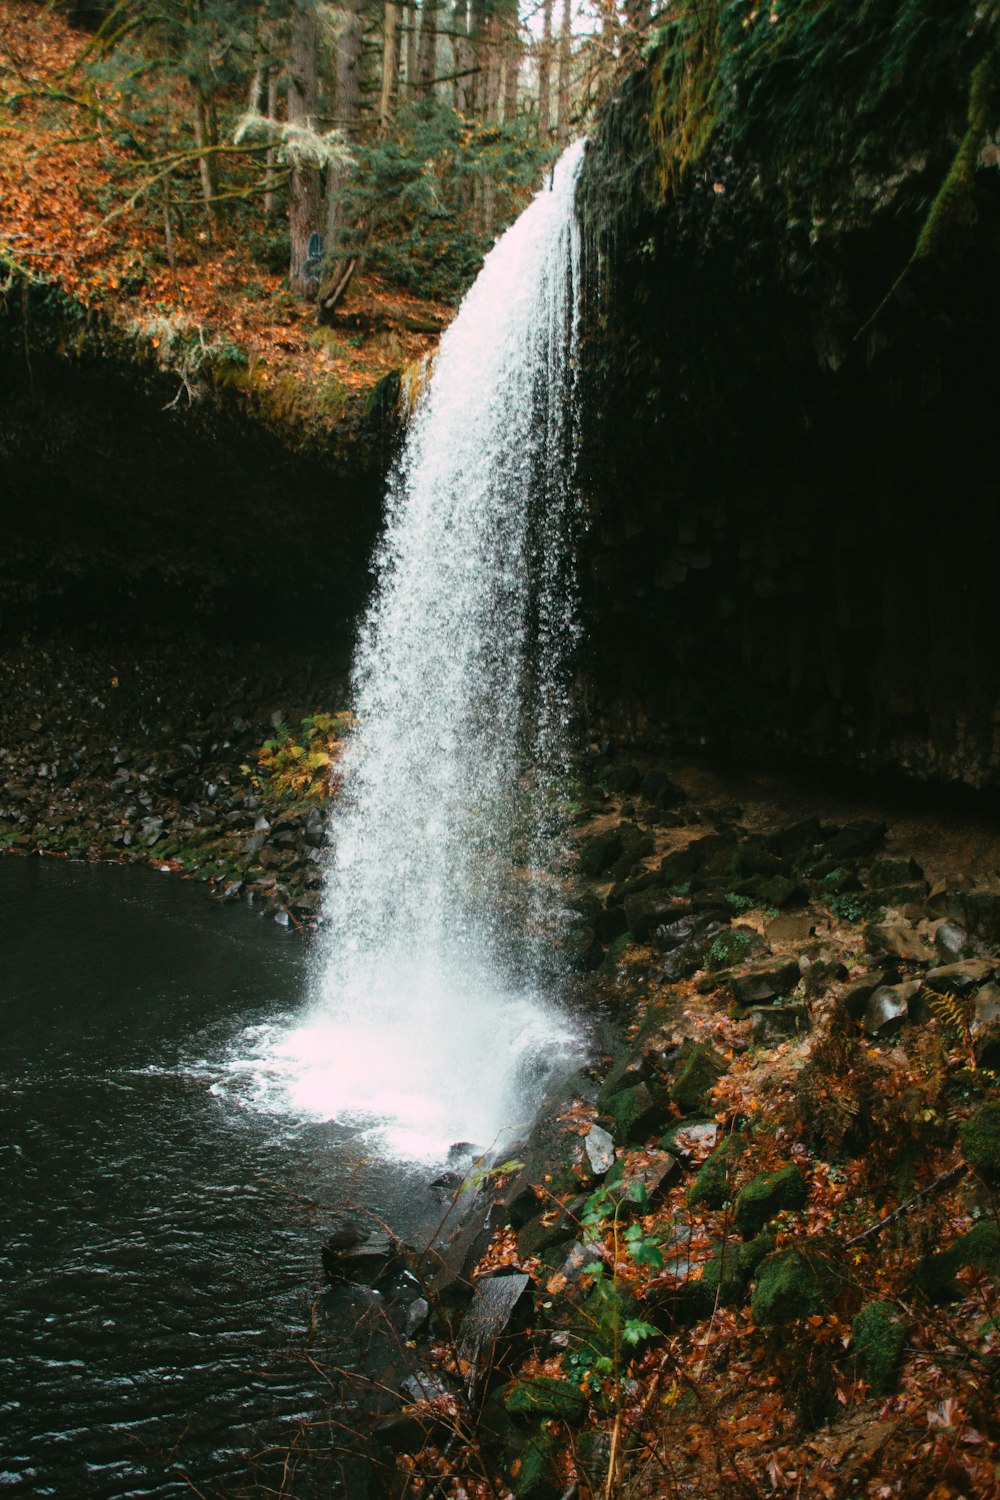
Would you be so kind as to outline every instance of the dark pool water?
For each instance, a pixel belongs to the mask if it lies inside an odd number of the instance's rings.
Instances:
[[[326,1383],[305,1357],[337,1361],[337,1350],[306,1349],[304,1333],[321,1290],[318,1249],[333,1213],[346,1200],[363,1203],[410,1236],[429,1229],[441,1212],[423,1172],[373,1159],[362,1140],[335,1126],[263,1114],[224,1082],[223,1062],[235,1036],[296,1009],[306,992],[306,942],[238,909],[216,909],[200,889],[154,870],[0,858],[0,1308],[0,1490],[74,1500],[90,1497],[253,1494],[299,1419],[314,1416]],[[337,1316],[325,1298],[324,1339],[336,1338]],[[341,1362],[356,1357],[346,1340]]]

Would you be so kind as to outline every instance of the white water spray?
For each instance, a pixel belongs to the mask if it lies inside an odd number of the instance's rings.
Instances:
[[[377,584],[357,652],[352,692],[358,723],[345,753],[343,790],[331,824],[334,850],[326,894],[327,926],[314,1006],[305,1022],[271,1043],[271,1078],[293,1110],[377,1126],[384,1146],[410,1158],[436,1160],[459,1138],[487,1147],[529,1117],[546,1074],[576,1050],[571,1027],[540,995],[558,949],[561,913],[552,871],[558,856],[560,789],[566,768],[567,656],[577,627],[572,562],[576,510],[572,492],[573,402],[580,250],[573,204],[583,142],[565,152],[547,185],[492,250],[442,342],[390,487]]]

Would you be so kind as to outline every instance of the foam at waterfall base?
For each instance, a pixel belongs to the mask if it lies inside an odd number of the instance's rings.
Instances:
[[[539,997],[471,987],[428,976],[421,984],[411,973],[394,984],[382,975],[379,994],[368,994],[364,1007],[345,998],[338,1007],[320,1006],[279,1024],[248,1028],[235,1041],[214,1086],[218,1093],[235,1094],[255,1110],[307,1120],[331,1121],[357,1130],[379,1155],[432,1165],[443,1163],[455,1141],[468,1141],[484,1152],[500,1151],[531,1120],[551,1079],[569,1071],[580,1058],[579,1042],[569,1024]],[[389,1007],[395,1019],[385,1024]]]

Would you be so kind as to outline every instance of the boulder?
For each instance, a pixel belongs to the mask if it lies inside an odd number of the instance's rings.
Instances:
[[[744,1006],[764,1004],[788,994],[798,985],[801,975],[797,959],[786,959],[779,958],[757,963],[749,970],[732,978],[728,985],[736,1001]]]
[[[815,1253],[791,1248],[769,1254],[760,1265],[751,1304],[754,1321],[761,1328],[784,1326],[791,1322],[823,1314],[827,1308],[832,1287],[829,1264]]]
[[[934,993],[964,995],[984,984],[994,976],[996,965],[995,961],[971,958],[933,969],[925,974],[923,983],[926,989]]]
[[[671,1096],[683,1114],[695,1114],[704,1109],[709,1091],[727,1069],[724,1060],[708,1046],[700,1043],[689,1043],[681,1048],[670,1087]]]
[[[516,1381],[505,1396],[504,1405],[509,1415],[516,1418],[533,1419],[555,1418],[573,1423],[581,1422],[586,1412],[587,1401],[580,1388],[567,1379],[554,1378],[539,1375]]]
[[[909,1322],[904,1313],[892,1303],[875,1302],[867,1305],[854,1318],[851,1325],[853,1350],[859,1369],[875,1394],[882,1396],[889,1394],[895,1387],[898,1370],[909,1331]]]
[[[646,1202],[652,1202],[655,1197],[680,1176],[680,1167],[675,1157],[669,1152],[655,1147],[643,1153],[641,1157],[626,1161],[622,1174],[612,1191],[612,1197],[623,1205],[633,1202],[632,1191],[637,1186],[643,1188]]]
[[[860,857],[874,852],[883,842],[886,834],[886,825],[882,822],[862,821],[856,823],[848,824],[828,838],[826,845],[826,855],[833,860],[846,860]]]
[[[717,1302],[723,1306],[743,1304],[752,1278],[760,1263],[773,1249],[773,1238],[767,1234],[762,1234],[747,1244],[741,1244],[738,1240],[730,1239],[719,1245],[704,1265],[701,1278],[697,1285],[703,1311],[710,1311]]]
[[[737,1197],[734,1206],[734,1224],[745,1240],[755,1237],[766,1223],[783,1211],[804,1208],[807,1196],[807,1183],[796,1165],[791,1164],[775,1173],[759,1175],[744,1187]]]
[[[864,1016],[868,1002],[876,990],[894,984],[898,975],[889,969],[877,969],[870,972],[862,978],[852,981],[839,993],[839,1003],[853,1020],[861,1021]]]
[[[1000,1183],[1000,1103],[992,1102],[983,1105],[959,1125],[959,1138],[965,1159],[982,1178],[991,1183]]]
[[[594,1177],[604,1176],[615,1163],[615,1151],[613,1137],[600,1126],[594,1124],[584,1139],[584,1149]]]
[[[1000,1230],[994,1222],[988,1220],[979,1223],[971,1230],[954,1241],[947,1249],[924,1257],[917,1269],[916,1279],[919,1289],[932,1302],[940,1303],[958,1300],[963,1293],[955,1278],[955,1272],[967,1266],[985,1271],[996,1279],[1000,1278]]]
[[[625,897],[623,905],[627,927],[637,942],[645,941],[653,931],[682,917],[687,910],[686,904],[682,902],[665,887],[660,887],[637,892]]]
[[[518,1343],[531,1314],[532,1302],[529,1277],[525,1273],[499,1274],[480,1277],[476,1284],[472,1300],[464,1316],[459,1330],[458,1357],[474,1369],[502,1365]]]
[[[682,1120],[671,1126],[658,1143],[659,1147],[687,1163],[693,1158],[700,1159],[715,1149],[719,1139],[720,1127],[717,1121],[695,1117]]]
[[[872,1036],[885,1037],[900,1029],[910,1016],[911,1006],[921,988],[921,982],[917,980],[901,984],[880,987],[873,992],[867,1004],[864,1015],[864,1029]]]
[[[596,878],[608,871],[624,852],[624,844],[621,836],[616,828],[594,834],[582,841],[580,845],[578,865],[580,874],[586,878]]]
[[[886,857],[873,862],[869,869],[868,876],[869,884],[873,891],[879,891],[890,888],[914,885],[923,879],[923,869],[912,859],[901,857]]]
[[[733,1195],[732,1182],[738,1160],[745,1147],[745,1142],[738,1133],[726,1137],[701,1166],[687,1195],[688,1206],[693,1208],[702,1205],[710,1209],[720,1209]]]
[[[807,1009],[802,1005],[783,1005],[781,1006],[755,1007],[751,1010],[751,1040],[761,1046],[774,1046],[783,1041],[806,1035],[812,1027]]]
[[[745,925],[736,925],[727,930],[720,931],[704,954],[704,967],[710,971],[718,971],[745,962],[751,958],[769,952],[768,942],[754,929]]]
[[[940,924],[934,935],[934,946],[942,964],[946,965],[973,956],[971,939],[965,929],[954,922],[946,921]]]
[[[663,1121],[664,1108],[656,1103],[647,1084],[641,1083],[634,1087],[617,1091],[607,1102],[606,1111],[611,1123],[611,1133],[616,1144],[621,1145],[640,1143],[657,1129],[657,1123]]]

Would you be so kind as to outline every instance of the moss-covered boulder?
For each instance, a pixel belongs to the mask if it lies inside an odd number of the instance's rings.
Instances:
[[[578,864],[580,872],[584,877],[596,879],[610,869],[621,856],[625,847],[622,838],[617,829],[611,829],[591,835],[580,844]]]
[[[556,1464],[558,1445],[548,1433],[540,1432],[529,1438],[516,1454],[510,1466],[512,1489],[519,1500],[558,1500],[563,1492]]]
[[[852,1337],[854,1353],[860,1370],[876,1394],[885,1395],[894,1388],[899,1367],[908,1334],[909,1324],[904,1314],[891,1303],[875,1302],[867,1305],[857,1314],[852,1323]]]
[[[805,1206],[807,1191],[806,1182],[798,1168],[793,1164],[771,1174],[760,1174],[744,1187],[737,1197],[734,1210],[735,1226],[745,1239],[751,1239],[772,1219],[784,1210],[799,1209]]]
[[[768,1255],[761,1264],[751,1302],[754,1321],[761,1328],[783,1326],[794,1321],[822,1314],[828,1306],[832,1289],[829,1265],[822,1257],[793,1248]]]
[[[534,1376],[514,1383],[505,1397],[504,1406],[509,1415],[519,1418],[557,1418],[572,1422],[582,1421],[586,1411],[586,1399],[579,1388],[568,1380],[542,1376]]]
[[[704,967],[712,973],[735,966],[751,958],[769,951],[769,944],[755,929],[740,924],[718,934],[704,956]]]
[[[958,1130],[963,1153],[967,1161],[983,1178],[992,1183],[1000,1182],[1000,1103],[992,1102],[984,1105],[962,1123]]]
[[[643,1141],[651,1134],[663,1128],[667,1111],[656,1100],[647,1084],[641,1083],[631,1088],[623,1089],[613,1094],[605,1105],[605,1112],[615,1145],[635,1144]]]
[[[690,1207],[704,1206],[710,1209],[720,1209],[732,1195],[732,1177],[736,1163],[745,1146],[743,1138],[736,1133],[725,1139],[706,1159],[700,1168],[688,1193],[688,1203]]]
[[[930,1301],[939,1303],[959,1300],[961,1290],[955,1278],[959,1269],[970,1267],[985,1271],[996,1279],[1000,1279],[1000,1230],[993,1221],[978,1224],[943,1251],[924,1257],[917,1269],[917,1284],[920,1290]]]
[[[759,1264],[773,1248],[773,1237],[762,1234],[747,1244],[741,1244],[738,1240],[730,1239],[720,1246],[705,1265],[699,1286],[703,1306],[710,1311],[717,1301],[721,1305],[738,1305],[744,1302],[752,1278]]]
[[[710,1048],[698,1042],[683,1049],[678,1059],[670,1086],[670,1095],[684,1114],[694,1114],[705,1109],[709,1091],[727,1068],[722,1058]]]

